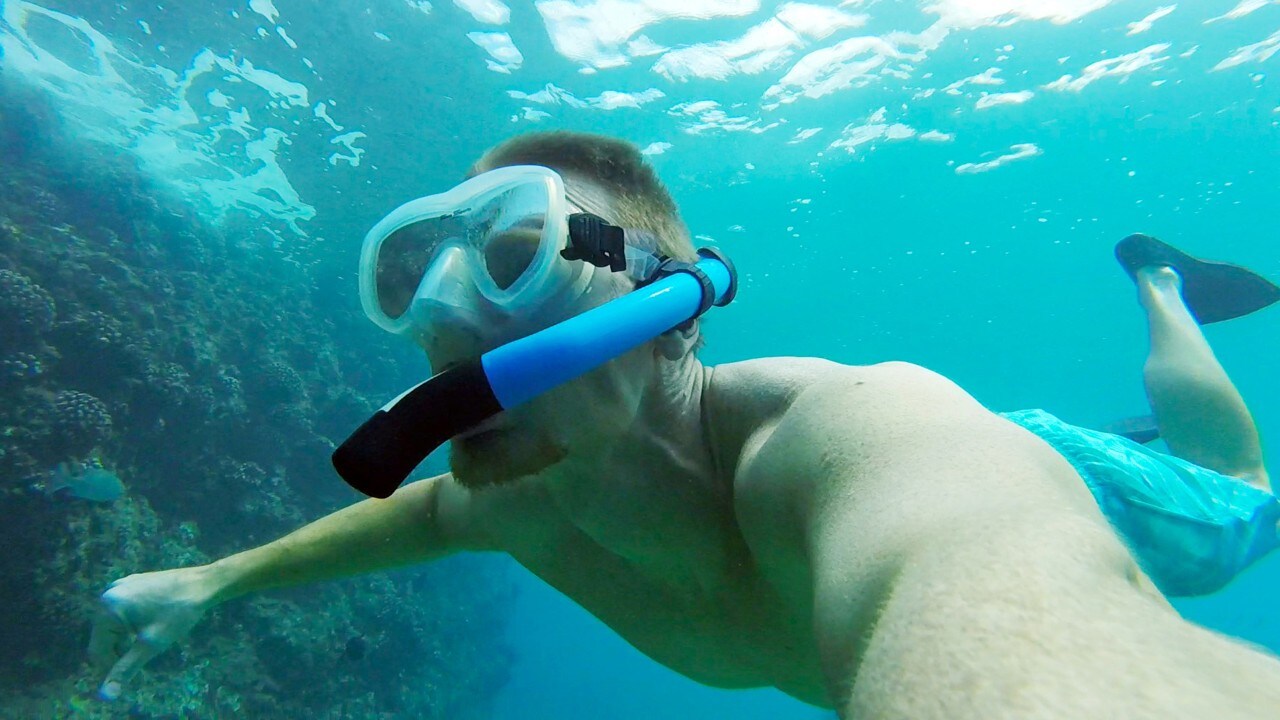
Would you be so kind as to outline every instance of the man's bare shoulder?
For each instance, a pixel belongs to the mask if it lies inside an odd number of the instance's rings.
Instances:
[[[852,366],[804,358],[774,358],[725,367],[719,397],[739,400],[731,404],[739,439],[735,481],[738,486],[780,482],[793,487],[797,476],[816,478],[829,473],[845,475],[875,471],[886,466],[968,456],[984,448],[1002,447],[1000,454],[1030,450],[1041,443],[981,405],[958,385],[938,373],[909,363],[893,362],[867,366]]]
[[[984,407],[956,384],[932,371],[903,362],[855,368],[832,363],[787,370],[782,359],[778,367],[755,370],[765,376],[779,372],[783,387],[805,376],[804,389],[792,392],[784,407],[763,422],[742,446],[733,480],[737,522],[758,560],[775,574],[802,565],[803,550],[818,535],[838,528],[843,542],[852,543],[869,554],[896,552],[970,516],[1046,502],[1094,513],[1088,491],[1065,460],[1039,439]]]
[[[957,407],[969,412],[983,410],[968,394],[944,376],[917,365],[903,362],[889,362],[866,366],[847,365],[816,358],[794,357],[773,357],[715,366],[712,387],[716,400],[739,410],[770,410],[774,421],[792,413],[805,414],[838,410],[841,417],[852,413],[861,416],[908,416],[927,411],[932,414],[949,407]]]
[[[760,424],[751,439],[743,445],[734,480],[739,504],[750,499],[766,508],[778,508],[789,498],[843,497],[848,489],[856,486],[858,501],[867,506],[871,497],[887,498],[916,486],[940,496],[942,486],[958,493],[955,501],[989,492],[1007,498],[1022,492],[1038,492],[1052,485],[1054,493],[1067,493],[1083,507],[1092,507],[1087,492],[1069,463],[1041,439],[986,408],[956,384],[935,372],[908,363],[889,363],[861,368],[829,364],[809,367],[805,389],[793,393],[781,410]]]
[[[857,367],[806,358],[771,358],[722,368],[720,397],[747,399],[732,404],[742,440],[733,465],[734,503],[737,522],[755,558],[779,587],[807,587],[807,581],[791,575],[806,566],[804,550],[817,508],[853,499],[867,507],[883,506],[896,490],[861,481],[899,463],[900,456],[919,454],[922,442],[934,444],[939,436],[956,435],[954,428],[979,424],[993,416],[948,379],[919,366],[897,362]]]
[[[855,455],[866,461],[881,461],[900,453],[912,453],[921,442],[939,443],[980,431],[983,425],[1004,424],[949,379],[919,366],[897,362],[858,367],[810,358],[771,358],[718,367],[712,383],[714,434],[723,449],[735,454],[735,485],[791,481],[796,474],[811,476],[822,466],[832,471],[834,458],[842,458],[836,465],[851,469]]]

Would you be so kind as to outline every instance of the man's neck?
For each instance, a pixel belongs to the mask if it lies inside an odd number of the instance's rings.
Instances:
[[[640,487],[657,483],[685,488],[720,485],[720,468],[712,441],[704,400],[714,370],[690,357],[678,362],[661,362],[659,374],[647,388],[640,402],[636,417],[627,432],[604,451],[557,465],[545,480],[558,505],[577,523],[590,524],[600,521],[599,510],[612,504],[603,500],[609,495],[636,493]]]

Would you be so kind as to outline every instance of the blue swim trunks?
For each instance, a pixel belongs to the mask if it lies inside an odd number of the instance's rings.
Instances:
[[[1242,570],[1280,545],[1280,504],[1275,496],[1237,478],[1226,476],[1112,434],[1072,426],[1043,411],[1029,410],[1002,414],[1007,419],[1041,437],[1069,461],[1082,476],[1102,510],[1133,552],[1135,559],[1162,592],[1171,596],[1205,595],[1222,588]]]

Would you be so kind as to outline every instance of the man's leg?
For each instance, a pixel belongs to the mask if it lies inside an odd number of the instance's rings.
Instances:
[[[1135,274],[1140,301],[1147,314],[1150,333],[1150,353],[1144,368],[1146,391],[1162,437],[1176,456],[1218,472],[1243,479],[1263,489],[1270,489],[1269,477],[1264,466],[1258,430],[1240,394],[1217,359],[1182,297],[1181,277],[1169,267],[1144,267]]]

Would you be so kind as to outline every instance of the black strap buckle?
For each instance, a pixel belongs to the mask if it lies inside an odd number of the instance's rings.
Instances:
[[[611,224],[596,215],[588,213],[577,213],[569,215],[568,224],[570,246],[560,251],[560,256],[569,261],[583,260],[601,268],[607,267],[613,272],[619,272],[626,269],[625,243],[625,233],[623,228]]]

